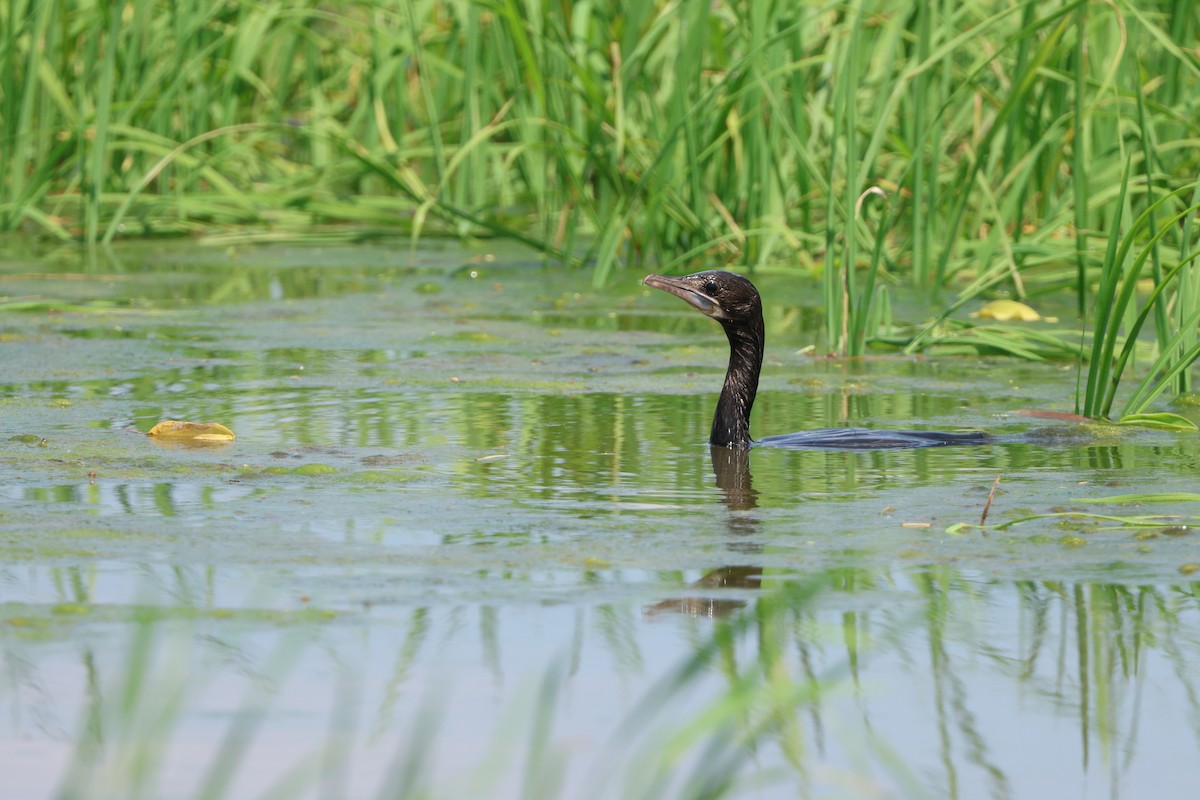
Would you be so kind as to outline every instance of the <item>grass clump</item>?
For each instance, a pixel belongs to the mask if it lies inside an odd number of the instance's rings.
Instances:
[[[708,2],[596,3],[571,16],[552,4],[376,0],[218,5],[135,0],[110,4],[17,2],[8,5],[0,59],[12,79],[0,88],[0,139],[12,155],[0,168],[0,225],[95,241],[121,235],[184,232],[239,222],[299,230],[314,222],[356,222],[413,231],[512,236],[553,254],[585,252],[603,277],[621,254],[670,266],[713,255],[747,266],[804,260],[830,274],[831,295],[872,291],[874,283],[855,281],[856,268],[906,269],[919,284],[967,273],[1026,292],[1027,270],[1078,283],[1095,264],[1091,238],[1112,210],[1126,151],[1135,158],[1137,195],[1148,201],[1195,175],[1197,63],[1188,46],[1197,27],[1196,8],[1181,1],[1097,6],[1080,2],[895,6],[882,0],[862,0],[842,6]]]
[[[1033,297],[1067,289],[1095,328],[1084,406],[1090,415],[1110,414],[1114,383],[1104,364],[1125,368],[1113,331],[1131,342],[1149,321],[1163,358],[1125,410],[1134,414],[1161,388],[1190,391],[1200,280],[1195,274],[1200,68],[1194,47],[1200,9],[1186,0],[923,3],[907,6],[876,0],[831,5],[692,1],[577,6],[473,0],[349,0],[216,4],[133,0],[104,4],[15,0],[0,10],[0,63],[9,77],[0,91],[0,228],[88,242],[249,226],[246,235],[313,235],[315,225],[352,223],[361,231],[504,237],[530,245],[553,259],[591,265],[596,282],[607,281],[620,264],[651,262],[661,272],[721,262],[749,269],[798,268],[823,275],[827,347],[860,355],[889,316],[887,288],[898,281],[959,291],[934,324],[979,296]],[[1111,304],[1142,277],[1159,289],[1145,304]]]

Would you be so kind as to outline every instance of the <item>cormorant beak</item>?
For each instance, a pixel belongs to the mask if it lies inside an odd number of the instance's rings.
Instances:
[[[700,312],[712,318],[720,320],[728,317],[718,301],[697,289],[684,279],[654,274],[649,274],[642,280],[644,285],[663,290],[682,299]]]

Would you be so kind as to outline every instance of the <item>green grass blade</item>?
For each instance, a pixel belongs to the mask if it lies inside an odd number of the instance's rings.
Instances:
[[[1083,414],[1090,417],[1097,417],[1103,398],[1103,387],[1109,384],[1112,370],[1112,352],[1122,312],[1114,307],[1118,286],[1124,269],[1124,258],[1127,248],[1121,246],[1123,236],[1121,222],[1131,165],[1127,160],[1121,183],[1119,200],[1115,206],[1109,223],[1110,227],[1108,241],[1100,273],[1100,281],[1094,304],[1093,324],[1093,348],[1086,380]],[[1126,243],[1132,241],[1132,232],[1123,237]]]

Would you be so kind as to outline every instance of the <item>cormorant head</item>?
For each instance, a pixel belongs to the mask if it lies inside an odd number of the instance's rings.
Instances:
[[[726,271],[712,270],[679,277],[672,277],[655,274],[647,275],[643,281],[644,285],[663,290],[680,298],[699,311],[727,326],[749,325],[761,319],[761,298],[753,284],[745,277]]]

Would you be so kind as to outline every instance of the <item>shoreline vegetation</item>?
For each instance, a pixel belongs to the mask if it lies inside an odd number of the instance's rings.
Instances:
[[[1191,390],[1185,357],[1195,349],[1200,280],[1194,262],[1200,201],[1200,9],[1190,0],[1120,2],[748,3],[693,0],[639,4],[392,0],[217,3],[13,1],[0,10],[0,151],[0,230],[94,244],[122,238],[206,234],[253,241],[318,235],[500,237],[525,243],[555,262],[587,267],[599,285],[625,264],[671,273],[722,264],[749,271],[793,271],[822,277],[827,347],[845,355],[861,355],[890,318],[886,290],[899,282],[958,293],[936,318],[902,343],[911,352],[946,340],[946,318],[972,299],[1074,293],[1087,342],[1075,337],[1078,359],[1116,358],[1116,334],[1149,323],[1176,392]],[[1036,338],[992,325],[952,333],[1023,357],[1047,349]],[[1113,402],[1101,375],[1089,380],[1083,413],[1098,415]],[[1135,286],[1159,287],[1148,306],[1131,302]]]

